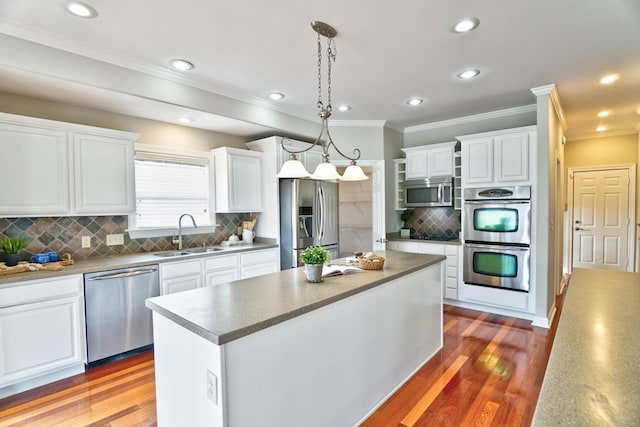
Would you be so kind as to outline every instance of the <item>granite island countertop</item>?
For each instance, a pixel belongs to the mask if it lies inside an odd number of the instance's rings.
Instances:
[[[634,273],[600,270],[574,269],[565,300],[532,424],[534,426],[640,426],[640,273]]]
[[[265,238],[265,242],[256,242],[249,244],[225,247],[220,251],[204,253],[196,253],[188,255],[171,257],[163,257],[154,255],[155,252],[149,252],[103,257],[98,257],[85,260],[79,260],[61,270],[55,271],[47,271],[45,270],[4,275],[0,276],[0,287],[4,284],[12,284],[34,280],[59,277],[66,275],[81,274],[112,270],[172,262],[181,260],[210,257],[221,255],[265,249],[278,248],[278,245]],[[173,252],[171,251],[159,251],[159,253],[166,252]]]
[[[210,287],[202,288],[148,299],[146,303],[148,307],[181,326],[216,344],[221,345],[293,318],[438,263],[445,260],[446,256],[417,254],[386,251],[377,253],[386,258],[383,270],[373,271],[328,277],[321,283],[307,283],[302,267]],[[336,264],[345,263],[343,259],[334,261]]]

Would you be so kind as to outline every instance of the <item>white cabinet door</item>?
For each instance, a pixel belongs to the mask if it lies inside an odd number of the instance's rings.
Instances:
[[[202,285],[201,274],[199,273],[196,275],[186,276],[169,279],[163,279],[161,282],[161,295],[165,295],[195,289],[203,286]]]
[[[210,271],[206,273],[206,286],[213,286],[238,280],[240,279],[239,272],[238,268],[232,268],[230,269],[214,271]]]
[[[314,148],[304,153],[302,161],[307,171],[311,174],[313,174],[316,168],[322,161],[322,152]]]
[[[263,210],[262,197],[262,153],[253,151],[225,147],[213,150],[215,158],[216,211],[225,213],[238,212],[259,212]]]
[[[9,307],[0,309],[0,387],[12,384],[82,363],[86,360],[83,300],[82,295],[67,297]]]
[[[279,266],[272,262],[267,263],[263,263],[255,265],[243,266],[241,268],[241,278],[244,279],[263,275],[279,271]]]
[[[71,135],[74,143],[75,171],[75,209],[78,214],[126,214],[135,212],[134,156],[133,141],[116,138],[86,134],[75,133]]]
[[[406,179],[412,179],[425,178],[429,175],[428,166],[428,152],[425,148],[425,150],[406,152]]]
[[[487,184],[493,182],[493,137],[485,137],[474,140],[462,141],[462,184],[464,188],[469,185],[482,184]]]
[[[4,123],[0,123],[0,151],[2,159],[0,170],[0,181],[2,185],[0,207],[0,216],[55,216],[68,214],[70,209],[70,187],[69,183],[70,163],[70,153],[67,134],[62,131]]]
[[[279,249],[269,249],[265,250],[248,252],[241,255],[240,268],[240,277],[243,279],[271,273],[279,271],[280,264],[279,259]]]
[[[161,295],[164,295],[202,287],[202,259],[189,260],[163,263],[159,264],[160,287]]]
[[[495,181],[499,183],[510,182],[529,181],[529,134],[525,132],[512,134],[501,135],[494,138],[495,160]]]
[[[451,146],[428,150],[428,165],[427,169],[429,177],[444,176],[453,176],[454,174],[453,153],[454,147]]]

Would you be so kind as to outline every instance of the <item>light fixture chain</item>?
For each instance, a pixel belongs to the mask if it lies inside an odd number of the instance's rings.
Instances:
[[[318,95],[317,106],[321,111],[324,108],[322,98],[322,88],[321,84],[322,78],[321,72],[322,56],[322,51],[320,33],[318,33],[317,40],[317,48],[318,60],[317,64],[318,76]]]
[[[328,76],[327,80],[328,90],[328,102],[327,109],[330,113],[332,109],[331,92],[331,80],[332,62],[336,62],[335,61],[337,53],[337,49],[335,44],[335,40],[332,38],[328,38],[327,45],[328,67]]]

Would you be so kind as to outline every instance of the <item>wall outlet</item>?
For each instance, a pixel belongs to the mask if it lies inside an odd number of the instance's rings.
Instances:
[[[212,401],[215,404],[217,404],[217,379],[216,375],[209,370],[208,369],[206,373],[207,391],[207,395],[208,399]]]
[[[110,234],[106,236],[106,242],[107,246],[119,245],[123,245],[124,243],[124,234]]]
[[[82,248],[90,248],[91,246],[91,237],[89,236],[82,236],[81,245]]]

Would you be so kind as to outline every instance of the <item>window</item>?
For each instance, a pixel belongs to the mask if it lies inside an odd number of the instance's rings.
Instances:
[[[212,231],[201,227],[213,226],[210,197],[209,152],[179,152],[160,148],[138,145],[136,147],[135,164],[136,201],[136,214],[129,217],[129,231],[132,238],[165,236],[173,234],[177,228],[180,215],[187,213],[193,216],[199,228],[191,231],[198,233]],[[192,227],[191,221],[183,221],[184,228]]]

